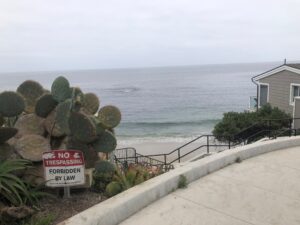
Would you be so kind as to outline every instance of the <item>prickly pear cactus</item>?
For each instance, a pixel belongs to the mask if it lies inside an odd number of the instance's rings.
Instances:
[[[17,92],[23,96],[25,100],[26,105],[25,110],[28,113],[32,113],[35,111],[35,107],[37,99],[44,94],[44,90],[43,88],[38,82],[30,80],[26,80],[28,81],[24,81],[17,89]]]
[[[0,114],[5,117],[14,117],[19,115],[24,111],[25,107],[25,103],[23,97],[19,94],[15,92],[9,91],[5,91],[0,94]]]
[[[111,132],[107,131],[105,131],[96,141],[92,143],[93,148],[98,152],[109,153],[115,150],[116,146],[117,146],[117,142],[115,137]]]
[[[94,116],[89,116],[89,117],[93,123],[95,125],[96,129],[97,136],[101,136],[105,131],[105,129],[101,123],[100,123],[99,119]]]
[[[68,134],[70,133],[69,124],[69,119],[72,107],[72,101],[73,100],[69,99],[63,102],[59,103],[56,109],[56,122],[57,124],[61,129],[63,133]]]
[[[73,112],[72,112],[69,119],[69,126],[71,134],[72,135],[77,139],[82,142],[85,143],[90,143],[96,140],[97,139],[97,135],[96,128],[94,124],[89,117],[81,113]]]
[[[71,91],[69,82],[65,77],[61,76],[55,79],[51,87],[51,92],[53,96],[54,99],[58,102],[62,102],[71,97]]]
[[[37,116],[44,118],[45,118],[49,115],[51,111],[53,111],[58,103],[58,102],[54,100],[53,96],[49,93],[45,93],[47,94],[42,95],[37,101],[35,108],[35,112]]]
[[[100,104],[99,98],[93,93],[86,93],[84,96],[83,107],[87,113],[92,114],[92,115],[96,114],[99,108]]]
[[[111,163],[108,161],[102,160],[98,160],[95,164],[95,171],[101,173],[112,173],[116,171],[116,169],[115,165]]]
[[[86,169],[87,168],[94,168],[95,163],[98,159],[98,155],[97,152],[92,149],[88,144],[80,142],[76,138],[68,137],[66,141],[66,145],[67,149],[75,150],[79,150],[83,152],[85,164]]]
[[[79,149],[83,152],[85,164],[86,169],[87,168],[94,168],[95,166],[96,161],[99,159],[98,154],[92,147],[88,146],[89,147]]]
[[[120,122],[121,118],[121,114],[118,108],[114,106],[105,106],[97,113],[100,103],[99,99],[95,94],[91,93],[84,94],[79,87],[70,87],[69,81],[64,77],[60,76],[55,79],[51,87],[51,92],[46,90],[37,82],[29,80],[25,81],[17,88],[17,92],[8,91],[0,93],[0,160],[19,157],[33,162],[32,170],[26,172],[23,179],[32,184],[40,184],[44,181],[42,175],[43,170],[41,162],[43,152],[59,149],[72,149],[82,151],[85,159],[86,168],[95,168],[102,173],[114,173],[116,167],[108,161],[98,161],[101,154],[106,156],[116,148],[117,142],[113,130]]]
[[[107,128],[113,128],[117,126],[120,123],[121,119],[121,115],[120,111],[117,107],[109,105],[101,108],[98,114],[98,118],[103,125]]]
[[[47,132],[50,136],[57,137],[61,137],[65,136],[65,134],[62,129],[56,121],[56,109],[55,109],[48,115],[44,122],[44,126]]]

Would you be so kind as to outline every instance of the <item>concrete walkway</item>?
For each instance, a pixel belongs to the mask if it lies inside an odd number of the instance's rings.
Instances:
[[[232,165],[204,177],[192,183],[185,189],[180,189],[155,202],[122,222],[121,225],[231,225],[246,225],[250,224],[261,225],[300,225],[300,147],[295,147],[261,155]]]

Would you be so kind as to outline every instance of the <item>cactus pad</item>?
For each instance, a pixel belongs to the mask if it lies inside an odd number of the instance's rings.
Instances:
[[[24,97],[25,101],[25,111],[28,113],[32,113],[35,111],[35,107],[37,99],[44,94],[44,90],[43,88],[38,82],[30,80],[26,80],[28,81],[24,81],[17,89],[17,92],[21,94]]]
[[[107,128],[113,128],[117,126],[120,123],[121,119],[121,115],[120,111],[117,107],[109,105],[101,108],[98,114],[98,117],[101,123],[102,124]]]
[[[92,143],[93,148],[98,152],[109,153],[115,150],[116,146],[117,146],[117,142],[115,137],[111,132],[107,131],[105,131],[96,141]]]
[[[17,136],[19,137],[30,134],[44,135],[45,131],[43,124],[44,120],[44,119],[41,118],[32,113],[33,114],[26,114],[19,117],[15,124],[15,128],[19,129],[18,130],[18,132]]]
[[[65,135],[65,134],[61,128],[56,122],[56,109],[55,109],[48,115],[44,122],[44,126],[49,135],[50,133],[52,137],[61,137]]]
[[[0,127],[0,143],[3,143],[7,141],[11,138],[15,136],[17,134],[18,130],[14,128],[4,127]]]
[[[99,158],[98,153],[95,151],[90,147],[85,147],[87,148],[82,148],[81,151],[82,151],[84,156],[85,166],[87,168],[94,168],[95,166],[95,164]]]
[[[71,87],[71,96],[73,105],[73,109],[71,110],[78,112],[83,104],[84,100],[84,95],[80,88],[78,87]]]
[[[68,121],[70,116],[72,106],[72,102],[71,99],[69,99],[63,102],[59,103],[56,109],[56,122],[57,124],[65,134],[69,134],[70,133]]]
[[[66,142],[66,146],[68,149],[77,150],[81,150],[85,148],[87,148],[87,144],[85,143],[83,143],[79,141],[76,138],[69,136],[68,135],[65,141]]]
[[[98,119],[99,118],[97,118],[94,116],[89,116],[89,117],[94,124],[96,128],[96,132],[98,136],[100,136],[104,133],[105,129]]]
[[[95,115],[93,114],[97,113],[98,109],[100,105],[100,102],[97,96],[93,93],[86,93],[84,96],[83,106],[86,112],[88,112],[90,114]]]
[[[66,145],[67,149],[78,150],[82,151],[84,156],[85,166],[87,168],[94,168],[95,162],[100,159],[99,158],[98,153],[88,146],[88,144],[83,143],[74,138],[70,137],[68,137],[66,143]]]
[[[50,144],[49,143],[47,139],[41,136],[37,135],[26,135],[24,136],[18,140],[15,146],[16,150],[21,157],[32,161],[37,162],[42,160],[42,155],[43,153],[51,150]]]
[[[17,116],[23,112],[25,108],[25,103],[23,97],[19,94],[15,92],[9,91],[5,91],[0,94],[0,114],[5,117],[12,117]]]
[[[95,141],[97,137],[96,128],[94,124],[89,117],[81,113],[73,112],[71,112],[69,120],[69,126],[71,134],[78,140],[85,143],[89,143]]]
[[[108,161],[102,160],[98,160],[95,164],[95,171],[99,173],[112,173],[116,171],[116,169],[115,165]]]
[[[42,95],[37,101],[36,105],[35,110],[36,115],[43,118],[46,118],[53,109],[54,111],[54,109],[58,103],[54,100],[52,95],[47,93],[47,94]]]
[[[71,94],[69,82],[65,77],[61,76],[55,79],[51,87],[51,92],[53,96],[54,99],[59,102],[62,102],[71,97]]]

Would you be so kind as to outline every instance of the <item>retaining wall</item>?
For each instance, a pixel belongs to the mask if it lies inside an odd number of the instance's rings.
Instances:
[[[300,146],[300,137],[288,137],[275,140],[255,143],[221,152],[199,160],[185,164],[181,167],[175,169],[145,182],[117,195],[82,212],[60,223],[59,225],[115,225],[119,223],[143,208],[155,201],[165,196],[177,188],[178,180],[180,175],[186,176],[188,182],[194,181],[206,175],[222,168],[236,162],[237,160],[243,160],[262,154],[273,151],[291,147]]]

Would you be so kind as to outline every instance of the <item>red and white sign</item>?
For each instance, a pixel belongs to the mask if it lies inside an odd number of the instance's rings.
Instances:
[[[52,151],[43,153],[43,162],[45,174],[46,186],[53,187],[61,187],[81,185],[85,183],[84,167],[84,163],[83,152],[76,150],[54,150]]]

